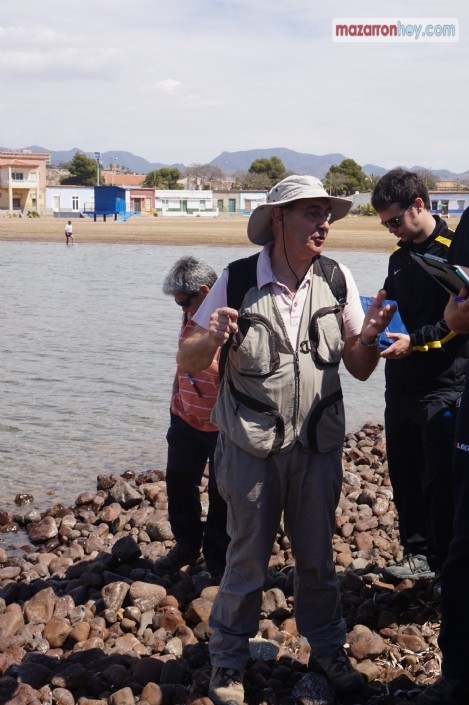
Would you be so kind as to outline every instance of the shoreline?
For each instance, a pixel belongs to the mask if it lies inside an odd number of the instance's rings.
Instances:
[[[167,518],[167,496],[164,475],[155,469],[139,474],[99,475],[95,491],[82,491],[71,508],[59,507],[23,520],[30,542],[18,556],[11,556],[0,546],[0,624],[3,634],[0,682],[0,701],[19,705],[24,702],[53,702],[57,705],[129,705],[185,702],[197,705],[212,703],[206,696],[211,665],[207,646],[211,631],[208,620],[219,583],[203,566],[187,566],[173,574],[157,574],[154,562],[175,543]],[[339,580],[343,613],[347,626],[347,647],[353,664],[367,680],[359,694],[362,705],[371,705],[378,699],[394,705],[437,676],[440,656],[436,642],[439,628],[431,581],[389,583],[384,569],[401,558],[397,519],[388,473],[382,424],[369,423],[345,438],[343,449],[344,476],[332,543],[334,563]],[[296,629],[292,573],[295,558],[282,527],[278,529],[270,558],[257,635],[251,640],[245,680],[247,705],[263,702],[310,702],[323,697],[329,683],[308,669],[310,649]],[[199,491],[206,502],[208,480],[205,475]],[[274,682],[277,696],[273,699],[269,681]],[[332,690],[326,700],[332,703]]]
[[[162,217],[136,216],[125,222],[109,220],[107,222],[81,218],[73,220],[75,243],[117,244],[208,245],[216,247],[231,246],[251,246],[257,248],[248,241],[246,233],[248,218],[243,216],[229,216],[225,215],[215,219],[195,217]],[[396,239],[381,227],[378,218],[361,216],[349,216],[332,225],[328,236],[326,248],[334,250],[376,252],[392,252]],[[19,218],[0,218],[0,241],[43,242],[65,242],[64,230],[66,218],[58,219],[51,216],[43,216],[37,219]]]

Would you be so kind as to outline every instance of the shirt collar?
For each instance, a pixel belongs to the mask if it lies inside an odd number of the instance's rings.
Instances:
[[[257,275],[258,289],[260,290],[264,286],[271,283],[279,283],[272,271],[270,255],[274,242],[272,241],[265,245],[260,253],[257,265]],[[311,266],[303,279],[303,282],[310,281],[311,277]]]

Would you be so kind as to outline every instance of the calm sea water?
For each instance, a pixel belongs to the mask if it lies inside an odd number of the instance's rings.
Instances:
[[[12,510],[17,493],[31,493],[34,497],[33,506],[43,510],[58,501],[70,505],[81,491],[95,489],[98,473],[121,473],[129,469],[140,472],[150,468],[164,469],[169,405],[181,311],[161,290],[163,278],[176,259],[188,252],[187,247],[147,245],[51,244],[0,242],[0,371],[0,479],[2,488],[0,506]],[[383,418],[383,373],[381,364],[367,383],[354,381],[344,370],[343,381],[348,430],[357,430],[366,420]],[[327,252],[351,268],[362,294],[373,294],[384,281],[387,259],[386,254]],[[189,252],[206,259],[219,273],[230,260],[253,253],[254,249],[193,246]]]

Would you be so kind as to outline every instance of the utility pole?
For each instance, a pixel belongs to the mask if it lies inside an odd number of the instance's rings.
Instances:
[[[101,185],[100,184],[100,177],[99,168],[100,164],[101,156],[100,152],[94,152],[94,156],[96,161],[97,167],[97,186]]]

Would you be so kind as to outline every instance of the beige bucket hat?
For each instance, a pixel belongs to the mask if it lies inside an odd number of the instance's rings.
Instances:
[[[271,227],[271,212],[273,207],[281,206],[299,199],[328,198],[331,204],[331,222],[346,217],[351,207],[352,203],[351,199],[331,196],[326,192],[321,181],[317,178],[305,175],[291,175],[282,180],[267,193],[267,203],[256,207],[249,218],[247,232],[249,240],[257,245],[263,245],[274,239]]]

